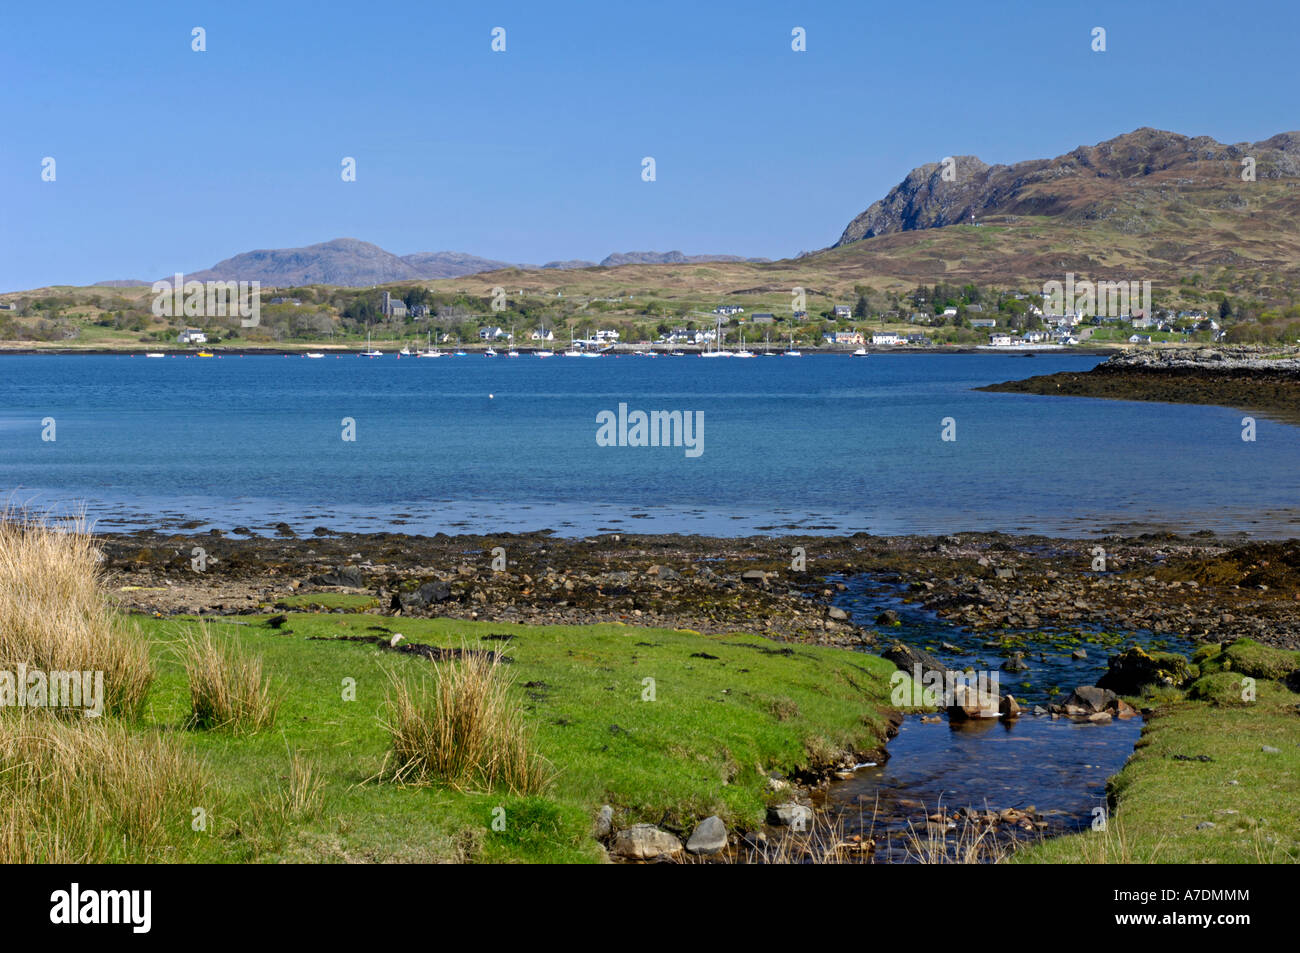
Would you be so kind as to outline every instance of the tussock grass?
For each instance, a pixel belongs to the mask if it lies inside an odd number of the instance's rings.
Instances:
[[[61,719],[42,711],[0,716],[0,863],[96,863],[173,861],[189,836],[193,808],[203,806],[204,775],[197,761],[175,741],[159,735],[138,735],[113,719]]]
[[[148,645],[137,629],[116,614],[105,596],[100,566],[101,556],[83,523],[73,522],[67,530],[54,530],[40,520],[17,518],[8,511],[0,513],[0,670],[15,671],[20,662],[30,669],[48,671],[104,671],[104,712],[130,716],[140,713],[152,679]]]
[[[459,661],[436,664],[432,686],[426,680],[417,686],[395,679],[387,699],[386,727],[391,737],[396,765],[390,773],[391,780],[420,783],[437,779],[458,790],[491,790],[502,788],[517,796],[542,792],[554,778],[551,765],[533,750],[533,737],[509,691],[512,680],[496,657],[477,652],[465,652]]]
[[[182,641],[180,649],[189,686],[191,714],[187,727],[205,730],[221,730],[239,733],[253,733],[274,725],[280,702],[263,670],[261,657],[241,653],[232,643],[214,637],[209,627],[203,623]]]

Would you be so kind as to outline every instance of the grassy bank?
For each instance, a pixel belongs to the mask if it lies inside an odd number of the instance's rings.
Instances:
[[[1273,649],[1242,639],[1223,649],[1208,645],[1194,656],[1197,677],[1182,691],[1166,691],[1145,701],[1160,706],[1148,723],[1132,757],[1109,784],[1111,816],[1104,829],[1054,839],[1015,854],[1014,861],[1032,863],[1300,863],[1300,695],[1286,687],[1300,667],[1300,653]]]
[[[198,624],[191,620],[146,620],[143,634],[154,641],[154,678],[140,718],[115,722],[134,748],[164,740],[203,774],[200,789],[183,788],[161,801],[148,843],[110,853],[88,844],[84,856],[156,861],[387,861],[582,862],[602,859],[591,825],[602,803],[614,806],[616,827],[647,820],[687,836],[696,821],[715,812],[732,826],[760,825],[768,799],[767,771],[796,772],[846,749],[869,750],[882,742],[889,665],[873,657],[833,649],[785,647],[744,635],[707,637],[685,632],[603,626],[543,628],[431,620],[389,620],[371,615],[295,614],[278,630],[255,618],[209,623],[210,634],[240,653],[258,657],[278,703],[273,726],[252,731],[197,730],[191,724],[192,698],[181,646]],[[553,779],[541,793],[519,796],[474,785],[401,784],[381,779],[393,747],[383,723],[393,680],[418,686],[432,678],[434,661],[386,648],[389,633],[373,631],[382,622],[405,637],[400,643],[500,651],[509,657],[510,698],[522,713],[536,751],[553,767]],[[383,636],[385,645],[347,640]]]

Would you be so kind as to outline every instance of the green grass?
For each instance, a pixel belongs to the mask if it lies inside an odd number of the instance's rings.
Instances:
[[[687,834],[696,820],[716,812],[732,825],[759,824],[768,800],[767,771],[794,771],[841,749],[869,750],[881,744],[891,664],[872,656],[829,648],[789,647],[747,635],[705,636],[694,633],[619,626],[534,627],[441,620],[392,619],[373,615],[293,614],[278,633],[254,617],[208,621],[215,634],[234,640],[243,652],[258,656],[282,700],[274,729],[247,735],[182,730],[189,715],[189,691],[175,652],[166,647],[196,625],[188,620],[145,620],[145,633],[156,640],[156,675],[138,731],[176,733],[207,767],[209,828],[176,846],[175,859],[223,861],[595,861],[602,856],[589,832],[601,804],[613,804],[619,826],[647,820]],[[418,679],[431,673],[431,661],[364,643],[327,640],[339,635],[389,636],[374,626],[404,634],[404,642],[502,650],[509,657],[515,697],[535,735],[535,747],[558,771],[546,793],[527,797],[454,791],[442,785],[406,786],[376,780],[391,745],[380,721],[392,677]],[[319,787],[313,812],[287,814],[296,758]],[[345,679],[355,679],[355,701],[344,701]],[[484,640],[488,634],[514,634],[510,641]],[[653,679],[654,700],[646,701],[647,679]]]

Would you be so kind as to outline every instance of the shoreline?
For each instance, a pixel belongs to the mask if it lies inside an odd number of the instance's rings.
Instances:
[[[389,533],[233,538],[217,532],[199,536],[142,531],[128,534],[96,534],[108,582],[123,609],[157,615],[245,615],[317,606],[380,614],[548,625],[614,622],[634,626],[686,629],[711,634],[743,631],[787,642],[883,650],[888,644],[889,618],[860,626],[829,602],[845,584],[833,578],[866,574],[897,586],[903,598],[951,622],[979,630],[1083,629],[1142,630],[1214,642],[1245,636],[1279,647],[1300,648],[1300,541],[1244,541],[1206,535],[1151,534],[1086,540],[990,533],[925,536],[808,536],[727,538],[680,535],[611,534],[569,539],[538,533],[423,537]],[[1095,570],[1098,548],[1105,552],[1105,570]],[[492,568],[503,549],[506,569]]]
[[[870,355],[944,355],[959,354],[1035,356],[1040,355],[1071,355],[1101,357],[1114,354],[1116,349],[1107,347],[1085,348],[1073,347],[1056,350],[1008,347],[995,349],[985,345],[965,345],[946,347],[865,347]],[[0,343],[0,356],[84,355],[99,356],[115,355],[142,356],[147,353],[163,353],[170,357],[196,357],[203,348],[184,350],[171,346],[91,347],[32,347]],[[302,356],[309,352],[337,356],[360,356],[366,345],[359,342],[348,346],[308,344],[291,347],[227,347],[212,345],[213,356]],[[670,355],[666,349],[628,347],[602,352],[605,356]],[[854,356],[853,348],[819,348],[800,345],[802,356]],[[540,350],[561,358],[563,349],[548,349],[524,345],[519,348],[520,356],[531,356]],[[677,347],[678,356],[697,356],[708,350],[700,347]],[[470,355],[482,355],[487,348],[481,345],[460,345]],[[397,347],[403,342],[389,342],[375,347]],[[400,357],[396,350],[386,350],[384,356]],[[443,357],[452,357],[451,351],[443,351]]]
[[[1193,354],[1135,353],[1116,355],[1086,372],[1063,372],[982,386],[978,391],[1224,406],[1274,415],[1290,423],[1300,423],[1300,349],[1265,348],[1218,351],[1206,349]]]

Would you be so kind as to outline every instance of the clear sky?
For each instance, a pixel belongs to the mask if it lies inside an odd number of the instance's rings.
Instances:
[[[1300,127],[1296,63],[1300,2],[1096,2],[667,2],[582,4],[391,2],[6,2],[0,8],[0,291],[194,271],[245,250],[303,245],[344,236],[372,241],[397,254],[448,249],[519,262],[601,257],[613,251],[674,249],[780,258],[832,244],[852,218],[919,164],[963,153],[998,163],[1056,155],[1145,125],[1237,143]],[[356,158],[357,182],[341,181],[344,156]],[[791,51],[792,28],[805,28],[807,52]],[[195,26],[206,29],[206,53],[190,50]],[[491,51],[491,30],[506,29],[506,52]],[[656,182],[641,180],[644,156],[656,158]],[[1106,52],[1093,53],[1091,31],[1106,28]],[[42,182],[42,159],[55,158],[55,182]]]

